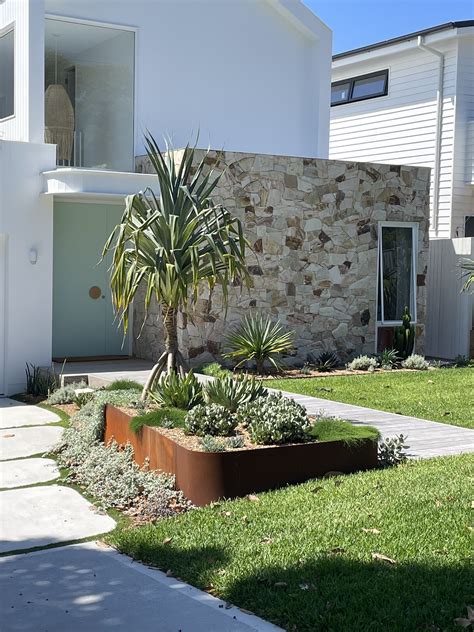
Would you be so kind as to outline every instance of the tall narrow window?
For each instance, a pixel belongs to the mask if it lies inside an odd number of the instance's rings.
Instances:
[[[0,35],[0,120],[14,115],[14,30],[11,29]]]
[[[409,307],[412,317],[412,321],[416,321],[416,252],[417,226],[412,224],[392,224],[388,223],[379,225],[379,256],[377,321],[383,324],[400,322],[404,307]]]

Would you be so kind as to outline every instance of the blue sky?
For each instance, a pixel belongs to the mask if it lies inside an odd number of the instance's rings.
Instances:
[[[474,19],[474,0],[303,0],[333,31],[333,53],[341,52],[451,21]]]

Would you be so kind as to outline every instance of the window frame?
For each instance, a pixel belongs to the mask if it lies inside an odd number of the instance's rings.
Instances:
[[[474,221],[474,214],[464,215],[464,219],[463,234],[465,238],[466,236],[466,230],[469,219],[470,220]],[[467,236],[467,238],[473,238],[474,236],[474,235],[472,236]]]
[[[379,98],[388,95],[389,75],[389,69],[387,68],[382,70],[352,77],[336,81],[331,83],[331,88],[349,83],[348,96],[346,100],[333,103],[331,102],[330,106],[333,107],[367,100],[375,98]],[[385,79],[384,90],[380,93],[352,98],[355,82],[362,80],[380,76],[383,75]]]
[[[378,225],[377,256],[376,298],[376,323],[377,327],[385,327],[398,326],[402,324],[402,320],[384,320],[384,306],[382,298],[381,311],[381,320],[378,319],[378,311],[380,291],[380,283],[383,278],[382,236],[383,227],[402,228],[412,228],[412,282],[413,294],[410,298],[410,303],[409,307],[411,316],[411,323],[417,324],[417,262],[418,248],[419,226],[417,222],[380,221]]]
[[[16,35],[15,22],[13,22],[0,29],[0,38],[4,37],[10,33],[13,33],[13,104],[12,113],[4,117],[0,117],[0,123],[8,121],[16,117],[16,112],[16,49]]]

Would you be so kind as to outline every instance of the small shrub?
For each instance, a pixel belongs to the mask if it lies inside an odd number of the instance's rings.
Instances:
[[[393,369],[399,364],[400,360],[398,353],[395,349],[386,348],[380,353],[379,358],[379,362],[381,367],[386,370]]]
[[[305,363],[301,368],[300,370],[301,374],[306,375],[311,375],[312,371],[312,369],[309,363]]]
[[[329,351],[322,351],[316,358],[315,364],[316,368],[319,372],[330,372],[336,369],[340,362],[338,357],[336,353]]]
[[[377,366],[377,359],[366,355],[360,355],[354,359],[346,365],[347,369],[351,371],[373,371]]]
[[[231,449],[239,449],[243,448],[245,443],[244,438],[242,435],[235,435],[237,436],[230,437],[226,440],[228,448]]]
[[[176,408],[162,408],[134,417],[130,421],[130,427],[133,432],[138,433],[143,426],[154,426],[166,428],[184,427],[184,422],[186,415],[186,411]]]
[[[405,359],[413,353],[415,338],[415,328],[411,321],[411,315],[407,306],[405,307],[402,316],[402,325],[395,328],[394,335],[393,344],[400,358]]]
[[[241,407],[237,414],[239,421],[246,425],[252,441],[258,444],[280,444],[303,441],[310,426],[305,408],[292,399],[284,397],[279,394],[272,394],[267,397],[261,397]]]
[[[160,406],[171,408],[179,408],[183,410],[189,410],[203,402],[202,386],[191,371],[183,377],[174,372],[165,374],[161,379],[157,381],[150,395]]]
[[[79,383],[75,383],[67,384],[59,388],[51,393],[48,398],[47,403],[53,405],[74,403],[75,395],[75,390],[83,388],[87,388],[87,384],[84,381]]]
[[[185,433],[201,436],[209,435],[216,436],[228,436],[234,433],[237,423],[237,419],[225,407],[215,404],[199,405],[188,412],[185,419]]]
[[[407,457],[405,450],[411,446],[406,445],[406,438],[402,433],[401,435],[385,439],[379,442],[378,451],[378,459],[380,467],[386,467],[398,465],[406,461]]]
[[[369,426],[363,426],[355,425],[341,419],[333,418],[320,417],[311,427],[308,434],[319,442],[338,441],[342,441],[348,444],[355,444],[363,440],[371,439],[373,441],[378,441],[380,437],[380,433],[375,427]]]
[[[120,379],[114,381],[106,386],[104,390],[109,391],[116,391],[120,390],[135,391],[141,392],[143,389],[143,385],[133,380],[124,379]]]
[[[231,371],[225,368],[217,362],[213,362],[205,365],[201,368],[199,372],[203,373],[205,375],[218,378],[221,378],[232,375]]]
[[[458,368],[462,368],[465,367],[470,366],[471,362],[471,360],[465,356],[463,355],[458,355],[454,360],[454,366]]]
[[[25,371],[26,375],[26,393],[36,397],[47,397],[50,393],[56,389],[58,385],[55,373],[52,370],[39,367],[33,364],[27,363]]]
[[[73,403],[77,405],[80,408],[82,408],[92,400],[94,396],[94,392],[91,392],[87,391],[85,392],[81,392],[74,395]]]
[[[426,370],[429,368],[429,364],[422,355],[412,354],[405,359],[402,363],[402,367],[407,369],[422,370]]]
[[[206,385],[203,390],[204,399],[208,403],[212,403],[220,405],[232,412],[236,412],[239,407],[244,404],[254,400],[258,397],[266,396],[268,392],[260,381],[245,376],[241,378],[226,377],[218,378]]]
[[[258,313],[246,316],[238,327],[225,338],[225,345],[229,350],[223,357],[239,361],[235,367],[239,367],[248,362],[255,361],[257,373],[263,374],[266,362],[271,363],[277,370],[281,370],[280,356],[291,351],[293,347],[293,332],[285,332],[280,322],[272,323],[271,318]]]
[[[224,440],[217,438],[211,435],[206,435],[201,438],[200,443],[203,451],[208,452],[221,452],[226,451],[227,446]]]

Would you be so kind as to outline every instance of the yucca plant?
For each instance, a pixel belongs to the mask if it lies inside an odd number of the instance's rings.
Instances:
[[[461,261],[460,266],[463,271],[462,276],[466,279],[463,287],[463,291],[468,291],[474,284],[474,260],[466,258]]]
[[[198,405],[203,403],[203,394],[201,385],[191,370],[185,376],[172,372],[162,375],[161,379],[157,380],[153,389],[149,394],[160,406],[189,410]]]
[[[291,351],[293,347],[293,331],[285,332],[282,325],[279,321],[273,323],[270,318],[259,313],[254,313],[245,317],[237,328],[230,332],[226,338],[224,345],[229,351],[224,354],[225,358],[237,360],[236,369],[247,362],[255,361],[256,369],[259,374],[263,374],[266,362],[270,362],[277,370],[281,369],[280,355]]]
[[[203,390],[204,398],[207,403],[212,403],[221,405],[231,412],[236,412],[240,406],[254,400],[258,397],[266,396],[268,392],[261,382],[247,376],[240,378],[234,378],[230,376],[226,376],[214,380],[206,385]]]
[[[186,363],[178,345],[178,313],[188,311],[189,304],[196,301],[199,287],[204,283],[212,290],[217,283],[221,285],[225,305],[228,297],[228,288],[231,283],[248,281],[249,277],[245,261],[245,253],[248,243],[243,234],[242,223],[222,206],[213,202],[211,197],[221,177],[212,168],[206,174],[209,152],[204,153],[202,160],[195,164],[195,148],[188,145],[180,156],[181,160],[178,168],[175,163],[175,156],[172,150],[162,153],[152,135],[145,136],[147,154],[156,172],[159,195],[149,189],[126,198],[126,207],[120,223],[113,231],[104,247],[103,254],[112,251],[111,284],[113,303],[127,332],[129,309],[136,297],[139,286],[144,288],[145,313],[147,314],[153,295],[161,306],[165,337],[165,349],[150,373],[142,395],[143,400],[161,371],[185,373]]]
[[[334,370],[338,366],[340,362],[338,357],[336,353],[331,351],[326,350],[321,352],[317,358],[315,363],[316,367],[319,372],[330,372]]]

